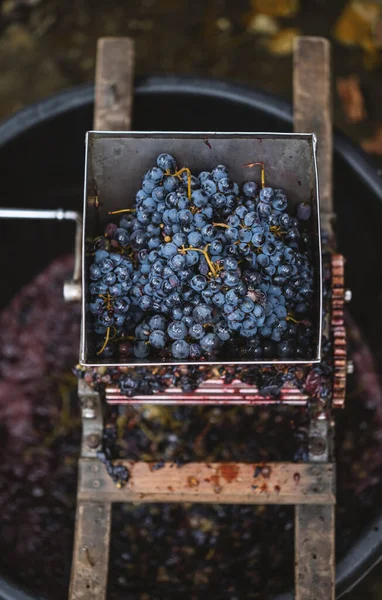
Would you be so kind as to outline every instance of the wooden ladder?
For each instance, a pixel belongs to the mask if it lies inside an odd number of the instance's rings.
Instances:
[[[101,449],[103,426],[103,398],[80,380],[78,391],[82,411],[83,431],[79,469],[74,548],[69,596],[70,600],[102,600],[106,598],[111,519],[112,502],[182,502],[205,503],[284,504],[295,505],[295,600],[335,600],[334,516],[335,494],[335,466],[331,461],[331,443],[334,425],[327,414],[311,421],[309,434],[310,438],[309,463],[272,463],[258,465],[251,463],[187,463],[180,469],[169,463],[159,470],[152,470],[150,463],[123,461],[130,473],[130,480],[122,490],[116,488],[96,454]],[[315,132],[318,137],[318,157],[322,226],[332,240],[332,136],[330,66],[330,44],[323,38],[302,37],[297,40],[294,53],[294,128],[296,132]],[[130,130],[133,90],[134,52],[133,42],[126,38],[103,38],[98,44],[96,76],[94,128],[98,130]],[[260,469],[260,485],[254,486],[254,469]]]

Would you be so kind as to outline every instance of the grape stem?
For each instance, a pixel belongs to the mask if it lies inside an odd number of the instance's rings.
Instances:
[[[108,327],[106,333],[106,334],[102,348],[97,352],[97,355],[101,355],[104,351],[109,341],[110,335],[110,333],[111,327]]]
[[[106,301],[106,310],[110,311],[112,307],[111,302],[111,297],[109,293],[109,291],[106,295],[100,294],[99,293],[99,297]]]
[[[191,200],[191,170],[186,167],[184,167],[172,174],[170,170],[168,169],[165,170],[165,175],[168,176],[172,176],[177,177],[180,179],[182,178],[180,177],[183,172],[187,172],[188,193],[188,199]]]
[[[126,209],[122,209],[114,211],[109,211],[108,214],[110,214],[110,215],[123,213],[136,212],[136,209],[132,208],[128,208]]]
[[[296,319],[289,314],[288,314],[286,318],[286,321],[290,321],[297,324],[304,322],[302,321],[296,320]]]
[[[226,224],[222,223],[219,223],[213,222],[212,225],[217,227],[230,228],[230,226]]]
[[[274,233],[277,237],[278,236],[286,235],[287,232],[281,230],[281,228],[277,226],[274,225],[270,227],[270,232]]]
[[[251,163],[250,163],[242,165],[242,167],[249,168],[251,168],[255,166],[260,166],[261,168],[261,185],[263,189],[265,186],[265,175],[264,162],[253,162]]]
[[[185,248],[184,245],[179,249],[178,250],[179,253],[183,255],[188,251],[195,251],[199,252],[203,254],[213,276],[217,278],[218,274],[209,256],[207,251],[210,244],[208,243],[203,249],[192,247]]]

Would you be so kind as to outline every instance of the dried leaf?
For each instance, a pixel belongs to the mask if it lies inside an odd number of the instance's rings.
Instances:
[[[300,4],[299,0],[251,0],[251,4],[254,10],[258,13],[272,17],[291,17],[295,15],[299,10]]]
[[[362,141],[361,145],[364,150],[369,153],[373,153],[382,156],[382,125],[378,125],[375,133],[373,137]]]
[[[382,16],[381,19],[375,24],[374,31],[374,39],[375,43],[378,48],[382,48]]]
[[[359,77],[354,74],[347,77],[338,77],[336,81],[337,92],[341,100],[342,106],[348,122],[355,124],[360,122],[365,119],[367,115],[365,110],[364,99],[360,87]]]
[[[301,35],[301,31],[296,28],[286,28],[275,34],[268,42],[267,47],[270,52],[275,55],[281,56],[291,54],[293,51],[294,40],[297,36]]]
[[[217,29],[218,29],[223,32],[230,31],[232,28],[232,24],[230,20],[228,18],[224,17],[221,17],[217,19],[216,24]]]
[[[354,1],[347,4],[336,23],[334,30],[334,37],[341,43],[347,45],[358,45],[364,50],[367,56],[367,66],[372,67],[378,63],[378,50],[375,41],[374,30],[381,16],[382,10],[381,4],[377,2],[356,2]]]
[[[256,14],[250,18],[247,26],[247,30],[251,33],[263,35],[273,35],[279,31],[279,26],[276,20],[268,15],[260,14]]]

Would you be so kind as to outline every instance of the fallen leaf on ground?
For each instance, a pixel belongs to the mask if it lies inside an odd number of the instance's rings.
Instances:
[[[346,77],[338,77],[336,80],[336,84],[337,92],[340,98],[344,112],[348,121],[353,124],[358,123],[365,119],[367,115],[365,110],[364,99],[361,91],[359,79],[357,75],[353,74]]]
[[[363,140],[361,143],[362,148],[367,152],[377,154],[382,156],[382,125],[378,125],[375,132],[374,137]]]
[[[295,15],[299,9],[300,5],[299,0],[251,0],[251,4],[254,10],[258,13],[269,16],[274,17],[290,17]]]
[[[375,43],[378,48],[382,48],[382,14],[381,17],[379,21],[375,24],[374,31],[374,37]]]
[[[247,30],[251,33],[263,35],[273,35],[279,31],[279,26],[276,20],[268,15],[262,14],[256,14],[250,18],[247,26]]]
[[[366,54],[366,66],[370,67],[377,66],[379,55],[374,32],[382,13],[382,5],[378,2],[369,2],[353,1],[346,4],[334,27],[334,36],[337,41],[345,45],[356,45],[361,47]]]
[[[290,54],[293,52],[294,39],[301,34],[300,30],[296,28],[286,28],[275,34],[267,43],[267,47],[270,52],[275,55],[282,56]]]

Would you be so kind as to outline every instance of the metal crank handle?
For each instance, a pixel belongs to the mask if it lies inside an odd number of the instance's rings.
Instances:
[[[68,220],[77,221],[77,219],[81,220],[80,214],[75,211],[71,211],[60,209],[47,210],[33,209],[28,209],[0,208],[0,218],[21,219],[32,219],[63,220]]]
[[[82,218],[79,212],[61,209],[44,210],[38,209],[26,209],[0,208],[0,218],[5,219],[33,219],[67,221],[74,221],[76,226],[75,239],[75,245],[74,252],[75,256],[73,278],[64,282],[63,293],[65,301],[70,302],[79,302],[81,299],[81,254],[82,232]]]

